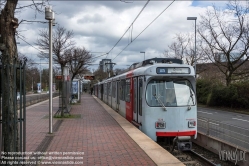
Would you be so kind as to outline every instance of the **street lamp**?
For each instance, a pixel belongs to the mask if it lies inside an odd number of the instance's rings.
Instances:
[[[52,99],[53,79],[53,75],[52,54],[52,30],[53,20],[55,20],[54,15],[54,11],[53,13],[52,8],[51,6],[47,6],[46,8],[45,6],[45,19],[48,20],[49,20],[49,133],[51,134],[53,133],[52,126],[53,125],[52,120],[52,108],[53,104]]]
[[[194,52],[195,56],[195,65],[194,63],[195,71],[195,78],[196,76],[196,23],[197,17],[187,17],[187,20],[195,20],[195,54]]]
[[[145,52],[144,51],[140,51],[140,53],[144,53],[144,61],[145,59]]]

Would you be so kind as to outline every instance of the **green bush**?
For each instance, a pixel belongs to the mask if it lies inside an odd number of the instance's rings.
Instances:
[[[197,92],[197,99],[198,103],[206,104],[207,103],[208,97],[212,90],[212,83],[210,81],[203,79],[198,79],[196,84]]]
[[[249,108],[249,91],[248,86],[249,88],[249,82],[240,82],[233,85],[237,88],[238,94],[238,96],[236,100],[236,103],[234,103],[234,106],[240,108]]]
[[[228,87],[220,85],[215,85],[212,89],[212,90],[208,97],[207,104],[207,105],[212,106],[218,106],[233,107],[236,103],[236,101],[238,97],[237,89],[236,87],[232,85]]]
[[[233,108],[249,108],[249,91],[248,86],[249,88],[249,82],[242,82],[234,83],[228,86],[225,86],[220,84],[216,84],[208,82],[205,82],[205,80],[200,80],[198,81],[197,82],[197,98],[199,103],[208,104],[206,105],[213,106],[221,106]]]

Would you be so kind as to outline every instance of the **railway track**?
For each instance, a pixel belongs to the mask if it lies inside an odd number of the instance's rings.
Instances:
[[[175,157],[179,159],[184,164],[187,166],[214,166],[218,165],[214,163],[209,159],[205,157],[201,154],[198,153],[193,150],[189,151],[184,151],[184,152],[176,150],[175,149],[172,153]]]
[[[189,151],[179,151],[176,149],[175,149],[172,151],[169,150],[173,147],[171,146],[166,145],[162,142],[158,142],[159,146],[160,145],[168,151],[170,152],[184,164],[187,166],[234,166],[234,163],[222,161],[219,158],[219,156],[205,149],[194,144],[193,147],[193,149]]]
[[[201,154],[198,153],[193,150],[191,150],[186,153],[191,153],[192,154],[198,158],[197,160],[202,162],[202,166],[203,164],[206,165],[214,166],[218,165],[216,164],[211,160],[205,157]]]

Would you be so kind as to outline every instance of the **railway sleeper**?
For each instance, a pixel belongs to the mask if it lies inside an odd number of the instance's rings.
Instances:
[[[186,165],[187,164],[197,164],[198,162],[194,160],[192,161],[187,161],[181,162]]]

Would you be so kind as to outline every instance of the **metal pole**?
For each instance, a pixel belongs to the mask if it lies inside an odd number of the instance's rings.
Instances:
[[[140,51],[140,53],[144,53],[144,61],[145,59],[145,51]]]
[[[195,78],[196,76],[196,18],[195,20]]]
[[[52,56],[52,20],[49,20],[49,133],[51,134],[53,133],[52,124],[52,109],[53,103],[52,98],[53,100],[52,96],[53,98],[52,94],[54,93],[52,93],[53,81],[53,74],[52,65],[53,67],[52,59],[53,61]]]
[[[195,74],[195,78],[196,76],[196,60],[197,62],[196,57],[196,23],[197,17],[187,17],[187,20],[195,20],[195,45],[194,58],[194,62]]]
[[[40,61],[40,93],[42,88],[41,77],[41,71],[42,73],[41,68],[41,58]]]

